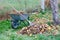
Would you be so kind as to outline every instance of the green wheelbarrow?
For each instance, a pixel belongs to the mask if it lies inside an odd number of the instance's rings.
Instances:
[[[29,15],[28,14],[24,14],[21,15],[17,14],[9,14],[11,18],[11,25],[13,29],[16,29],[19,25],[20,24],[19,21],[22,22],[25,20],[28,19],[29,21]],[[23,15],[24,17],[24,18],[21,16]],[[26,18],[26,19],[24,19],[25,17]],[[29,25],[29,22],[28,23]],[[24,22],[24,24],[25,24],[25,23]]]

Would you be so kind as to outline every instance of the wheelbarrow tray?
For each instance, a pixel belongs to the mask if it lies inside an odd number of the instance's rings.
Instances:
[[[21,15],[17,14],[9,14],[12,19],[17,20],[24,20],[29,18],[29,15],[28,14],[24,14]],[[21,16],[23,15],[25,17],[23,17]]]

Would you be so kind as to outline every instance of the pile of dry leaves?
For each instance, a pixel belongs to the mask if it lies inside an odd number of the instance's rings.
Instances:
[[[47,20],[41,19],[37,18],[39,19],[36,19],[34,23],[35,23],[35,25],[22,28],[21,30],[16,33],[21,34],[25,34],[29,35],[34,34],[41,34],[49,32],[51,32],[55,35],[58,34],[58,28],[52,25],[50,26],[47,24],[46,23]]]

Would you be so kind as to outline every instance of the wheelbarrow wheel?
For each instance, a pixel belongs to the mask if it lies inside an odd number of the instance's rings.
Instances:
[[[12,20],[11,22],[11,26],[13,29],[17,29],[17,28],[19,24],[17,20]]]
[[[11,24],[11,26],[13,29],[17,29],[18,26],[17,25]]]

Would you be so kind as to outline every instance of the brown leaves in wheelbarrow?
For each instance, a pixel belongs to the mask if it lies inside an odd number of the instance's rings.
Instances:
[[[40,23],[40,22],[39,18],[38,21],[33,22],[36,23],[35,25],[22,28],[19,32],[18,30],[18,34],[25,34],[29,35],[36,34],[42,34],[46,32],[49,32],[55,30],[53,25],[50,26],[45,23]]]

